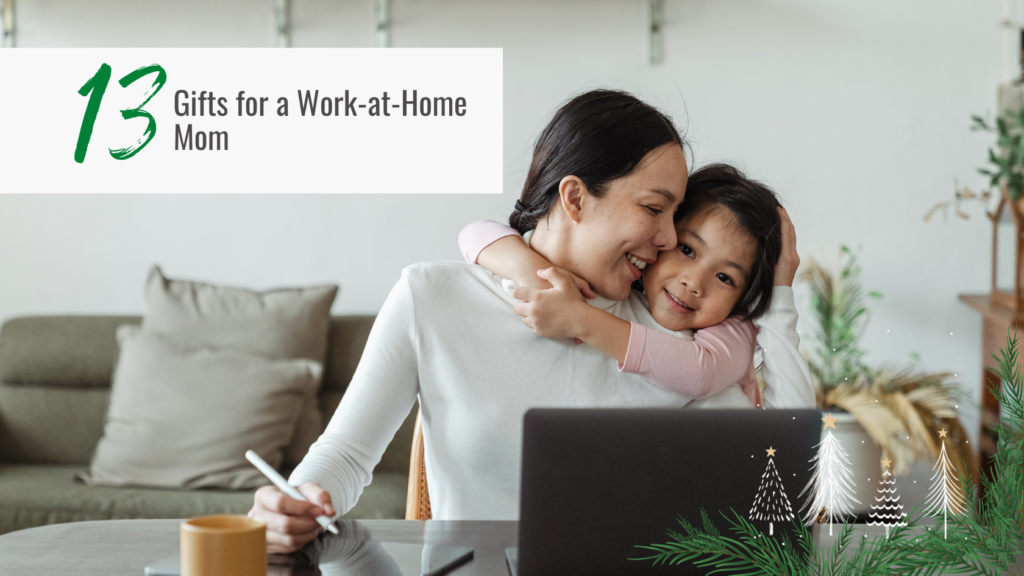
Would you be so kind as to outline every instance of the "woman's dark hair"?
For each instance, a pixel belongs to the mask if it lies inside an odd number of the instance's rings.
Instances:
[[[768,310],[774,287],[774,270],[782,251],[780,219],[777,209],[781,205],[775,193],[764,184],[748,178],[735,167],[724,164],[712,164],[695,171],[689,176],[684,200],[675,215],[675,222],[710,209],[725,208],[735,217],[739,227],[749,233],[756,243],[754,260],[745,291],[734,309],[732,314],[744,314],[744,320],[758,318]]]
[[[624,91],[595,90],[574,97],[557,111],[538,139],[529,171],[519,200],[509,220],[510,226],[522,233],[535,228],[539,220],[549,215],[557,201],[559,184],[564,177],[574,175],[582,180],[592,195],[602,197],[610,181],[630,174],[650,151],[667,143],[683,144],[682,138],[670,119],[658,110]]]

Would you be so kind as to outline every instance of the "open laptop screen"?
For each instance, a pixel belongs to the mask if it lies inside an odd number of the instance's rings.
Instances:
[[[800,515],[801,500],[796,499],[811,477],[811,459],[822,434],[821,412],[813,410],[552,409],[534,409],[526,413],[524,427],[518,567],[518,576],[632,574],[702,574],[708,571],[691,565],[654,567],[652,562],[628,560],[653,554],[634,546],[668,542],[668,529],[681,530],[677,516],[699,527],[702,506],[724,534],[729,525],[720,512],[728,513],[731,507],[748,520],[763,477],[774,467],[784,492],[772,497],[787,500],[794,515]],[[772,524],[773,538],[786,533],[795,540],[789,520]],[[754,525],[768,533],[769,521],[753,520]]]

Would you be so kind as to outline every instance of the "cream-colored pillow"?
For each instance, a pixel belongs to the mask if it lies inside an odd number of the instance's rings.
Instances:
[[[145,291],[147,310],[142,326],[156,333],[196,345],[244,351],[277,359],[307,358],[321,363],[325,361],[330,310],[338,290],[336,285],[278,289],[259,292],[240,288],[220,286],[199,282],[166,278],[159,267],[154,266],[148,277]],[[299,463],[322,431],[323,425],[319,407],[317,386],[307,397],[292,441],[285,453],[285,463],[291,465]]]
[[[309,391],[315,389],[321,377],[321,364],[307,359],[273,360],[240,351],[195,347],[164,338],[148,330],[127,324],[118,328],[119,357],[112,384],[111,397],[103,436],[94,454],[89,474],[79,476],[90,485],[130,485],[193,489],[200,488],[250,489],[269,483],[244,457],[245,450],[253,449],[273,466],[279,466]]]

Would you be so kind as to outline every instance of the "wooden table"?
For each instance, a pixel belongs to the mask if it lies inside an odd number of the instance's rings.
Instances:
[[[0,575],[68,576],[143,576],[146,566],[179,553],[179,520],[111,520],[51,525],[19,531],[0,536]],[[504,548],[517,546],[517,521],[457,521],[349,520],[340,522],[341,535],[335,538],[383,543],[386,550],[388,543],[470,546],[475,550],[473,560],[452,572],[453,576],[492,575],[508,576],[509,572]],[[417,557],[414,568],[418,574],[419,563]]]
[[[143,576],[145,566],[178,554],[180,520],[113,520],[52,525],[19,531],[0,536],[0,576]],[[394,520],[351,520],[340,522],[341,532],[334,542],[371,542],[391,551],[397,546],[415,544],[470,546],[474,548],[474,560],[450,573],[456,576],[482,575],[509,576],[504,548],[516,546],[518,523],[505,521],[416,521]],[[830,547],[840,531],[836,529],[831,537],[827,525],[817,524],[810,530],[821,547]],[[858,542],[865,533],[872,537],[884,535],[884,527],[856,525],[853,542]],[[403,567],[403,574],[419,574],[419,555],[417,551],[414,558],[395,558]],[[368,572],[364,564],[350,574],[379,576],[380,572]],[[322,565],[325,574],[342,575],[350,572]],[[678,573],[685,573],[684,567],[674,567]],[[269,571],[268,576],[289,573]]]
[[[990,387],[999,388],[1001,380],[997,371],[997,365],[993,357],[1006,345],[1008,330],[1019,327],[1020,338],[1019,347],[1024,348],[1024,316],[1016,316],[1011,310],[991,301],[989,294],[960,294],[959,299],[981,315],[983,324],[981,348],[983,363],[981,379],[979,426],[977,459],[978,469],[983,475],[990,477],[992,465],[991,457],[996,451],[995,438],[988,429],[998,424],[999,418],[999,399],[990,391]],[[1020,356],[1024,361],[1024,353]]]

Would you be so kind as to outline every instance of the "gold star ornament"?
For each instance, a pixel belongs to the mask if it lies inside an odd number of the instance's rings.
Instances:
[[[830,412],[828,417],[822,419],[825,423],[823,429],[830,427],[836,429],[834,424],[838,419],[833,417]]]
[[[883,466],[887,467],[891,466],[891,460],[889,459],[884,459],[880,462],[882,462]]]
[[[939,437],[942,438],[946,437],[947,431],[946,429],[942,429],[940,430],[939,431]]]
[[[766,450],[768,456],[770,457],[775,455],[776,449],[773,449],[771,446],[770,448]]]

